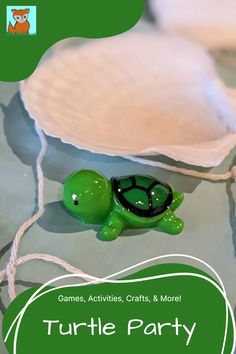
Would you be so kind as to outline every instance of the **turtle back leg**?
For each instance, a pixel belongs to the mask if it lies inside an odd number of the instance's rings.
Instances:
[[[159,231],[173,235],[177,235],[181,233],[182,232],[184,227],[184,223],[182,219],[176,217],[174,213],[170,210],[168,210],[162,219],[158,221],[157,228]]]
[[[104,225],[99,231],[99,236],[102,240],[106,241],[110,241],[114,240],[120,236],[125,228],[126,227],[125,222],[121,215],[120,214],[116,212],[112,212],[109,216]]]

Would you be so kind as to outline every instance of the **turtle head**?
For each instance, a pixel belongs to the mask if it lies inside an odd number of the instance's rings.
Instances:
[[[106,217],[111,206],[111,199],[112,195],[110,182],[102,175],[95,171],[89,170],[81,170],[74,173],[68,177],[64,184],[64,190],[63,201],[69,212],[80,220],[88,224],[99,224],[103,222]]]

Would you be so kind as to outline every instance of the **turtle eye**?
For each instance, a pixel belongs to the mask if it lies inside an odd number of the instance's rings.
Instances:
[[[74,200],[74,205],[77,206],[80,204],[78,200]]]

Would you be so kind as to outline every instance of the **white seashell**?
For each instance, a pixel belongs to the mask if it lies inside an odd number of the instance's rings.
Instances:
[[[219,165],[236,143],[236,107],[231,104],[236,102],[235,90],[227,91],[216,75],[212,60],[202,48],[186,40],[150,32],[150,33],[132,33],[111,38],[93,41],[81,47],[68,49],[56,54],[50,59],[42,63],[28,80],[21,84],[21,93],[27,110],[48,135],[60,137],[63,141],[93,152],[119,156],[150,155],[162,154],[172,158],[189,164],[208,167]]]
[[[150,0],[153,12],[161,28],[170,32],[186,36],[197,41],[210,48],[236,48],[236,0]]]

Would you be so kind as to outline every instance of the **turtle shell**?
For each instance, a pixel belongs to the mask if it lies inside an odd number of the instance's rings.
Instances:
[[[138,216],[143,217],[153,217],[161,214],[166,211],[171,204],[173,200],[173,195],[172,190],[170,186],[150,176],[135,175],[137,176],[130,176],[115,178],[111,179],[113,190],[117,198],[121,205],[129,211]]]

